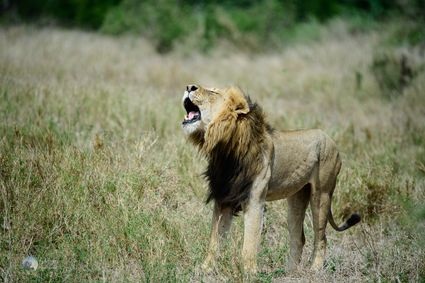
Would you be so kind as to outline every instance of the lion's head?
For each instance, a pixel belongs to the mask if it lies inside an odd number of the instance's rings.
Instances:
[[[206,88],[196,85],[188,85],[184,93],[183,100],[183,105],[187,113],[182,123],[183,129],[191,142],[198,146],[200,150],[208,159],[208,166],[204,174],[208,180],[210,190],[207,201],[214,199],[221,205],[230,207],[235,213],[241,209],[241,205],[248,198],[254,179],[263,168],[265,156],[271,152],[272,145],[269,133],[271,129],[265,121],[263,112],[259,106],[251,101],[240,89],[233,87],[224,89]]]
[[[183,105],[187,113],[182,123],[185,134],[189,136],[193,142],[199,145],[206,152],[210,152],[215,145],[219,142],[227,142],[234,136],[237,129],[237,120],[250,112],[250,107],[248,99],[244,95],[240,89],[232,87],[226,89],[206,88],[196,85],[188,85],[184,93],[183,100]],[[238,125],[242,125],[245,123],[240,119]]]

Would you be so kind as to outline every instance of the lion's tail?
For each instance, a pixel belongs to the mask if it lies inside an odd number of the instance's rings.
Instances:
[[[351,227],[360,222],[361,218],[361,217],[358,213],[354,213],[340,226],[338,226],[335,222],[332,212],[331,207],[329,209],[328,215],[328,219],[332,227],[337,231],[343,231]]]
[[[349,218],[340,226],[338,226],[335,222],[332,212],[331,205],[332,207],[332,196],[333,192],[331,192],[330,197],[330,203],[327,217],[332,227],[337,231],[343,231],[355,225],[361,221],[361,217],[360,214],[356,213],[351,214]],[[338,152],[337,154],[337,174],[335,175],[338,175],[341,167],[341,162],[340,157]]]

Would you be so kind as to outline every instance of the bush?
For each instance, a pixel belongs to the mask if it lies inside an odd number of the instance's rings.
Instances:
[[[51,18],[57,20],[63,24],[98,29],[103,23],[106,12],[112,7],[118,4],[121,0],[71,0],[59,1],[37,0],[19,0],[15,3],[17,12],[21,18],[28,20],[32,20],[44,17]]]
[[[378,84],[380,89],[383,96],[390,99],[402,94],[404,89],[409,86],[411,82],[414,78],[416,74],[415,67],[411,63],[406,55],[402,54],[400,55],[393,53],[379,53],[374,56],[373,61],[371,65],[371,70]]]
[[[262,49],[266,46],[275,47],[285,38],[291,39],[298,38],[298,31],[304,29],[296,29],[295,21],[296,17],[295,13],[296,7],[276,0],[269,0],[252,3],[248,1],[244,5],[227,2],[219,5],[206,2],[202,5],[189,3],[191,1],[176,2],[171,0],[151,1],[140,2],[135,0],[124,0],[121,4],[109,10],[102,25],[101,31],[112,34],[131,33],[141,34],[153,40],[159,53],[164,53],[171,50],[175,42],[196,38],[198,48],[205,50],[211,47],[219,40],[227,40],[239,47],[253,49]]]
[[[172,0],[148,1],[141,2],[136,0],[124,0],[120,5],[109,10],[102,25],[101,30],[107,33],[118,34],[131,32],[141,34],[146,36],[154,41],[157,49],[160,53],[164,53],[170,51],[175,41],[182,37],[183,34],[187,34],[188,30],[186,27],[192,19],[188,11],[187,7],[182,7]]]

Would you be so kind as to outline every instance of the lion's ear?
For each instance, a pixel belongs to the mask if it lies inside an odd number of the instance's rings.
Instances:
[[[229,105],[232,110],[237,114],[246,114],[250,111],[248,102],[243,93],[239,88],[232,87],[227,90],[227,94],[229,101],[230,105]]]

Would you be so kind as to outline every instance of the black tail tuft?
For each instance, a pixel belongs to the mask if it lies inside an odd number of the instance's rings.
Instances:
[[[353,226],[361,221],[361,216],[359,214],[355,213],[354,213],[349,217],[351,218],[347,219],[346,223],[348,227],[346,228]]]
[[[352,214],[341,226],[337,226],[337,225],[334,220],[331,211],[331,209],[329,209],[328,219],[333,228],[337,231],[343,231],[355,225],[359,222],[361,221],[361,217],[359,214],[355,213]]]

